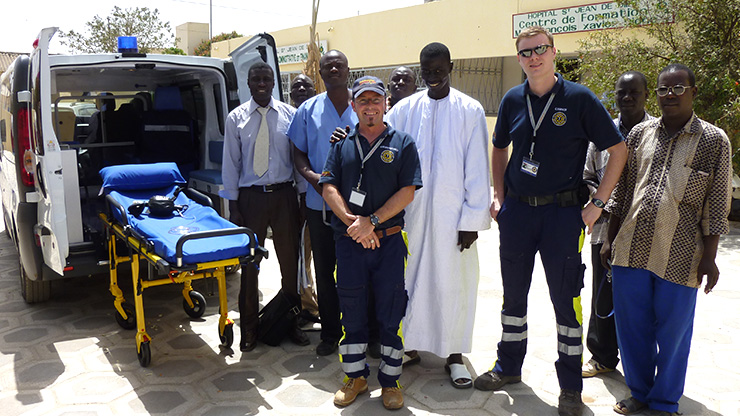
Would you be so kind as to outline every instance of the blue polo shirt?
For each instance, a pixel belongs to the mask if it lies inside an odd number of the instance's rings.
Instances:
[[[297,110],[287,131],[287,135],[297,148],[307,154],[313,171],[319,173],[323,167],[330,148],[330,138],[336,127],[354,126],[359,121],[350,105],[345,110],[341,117],[326,93],[322,93],[304,102]],[[322,210],[324,202],[321,196],[310,184],[307,188],[306,204],[308,208],[315,210]],[[326,205],[327,211],[331,209]]]
[[[513,143],[513,150],[505,172],[505,183],[509,191],[521,196],[544,196],[577,188],[581,183],[588,143],[593,142],[599,150],[605,150],[623,140],[607,111],[595,95],[586,87],[563,79],[560,74],[556,74],[558,79],[551,91],[555,96],[538,130],[533,159],[539,163],[538,175],[534,177],[521,170],[523,158],[529,158],[529,154],[533,131],[527,107],[526,95],[530,96],[533,114],[536,124],[550,97],[550,92],[540,97],[530,92],[528,81],[509,90],[502,99],[493,138],[493,146],[502,149]]]
[[[369,154],[372,147],[367,140],[358,133],[356,125],[347,138],[332,145],[319,183],[336,185],[354,215],[369,216],[379,209],[400,189],[412,185],[417,189],[422,188],[421,167],[414,139],[408,134],[389,127],[375,141],[382,141],[378,148],[365,163],[360,188],[366,195],[362,208],[349,202],[352,189],[356,187],[360,176],[361,160],[356,144],[358,140],[365,155]],[[404,226],[404,209],[395,216],[379,225],[377,229],[384,229],[396,226]],[[338,217],[332,216],[332,226],[336,234],[345,234],[347,227]]]

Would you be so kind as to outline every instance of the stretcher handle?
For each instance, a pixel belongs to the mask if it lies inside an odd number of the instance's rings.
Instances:
[[[176,251],[177,267],[182,267],[182,262],[183,254],[182,252],[184,243],[190,240],[214,237],[241,234],[246,234],[250,237],[249,246],[250,255],[254,256],[257,245],[257,238],[255,233],[250,229],[246,227],[239,227],[235,228],[229,228],[218,230],[212,230],[195,232],[184,235],[177,240],[176,247]]]
[[[129,226],[128,222],[125,208],[110,194],[106,194],[106,199],[110,204],[113,208],[117,209],[120,213],[121,220],[123,224],[123,226]]]

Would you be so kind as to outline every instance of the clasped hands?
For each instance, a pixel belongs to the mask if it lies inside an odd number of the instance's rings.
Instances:
[[[369,217],[350,215],[349,218],[353,223],[347,227],[347,234],[356,242],[362,244],[363,248],[375,250],[375,249],[380,247],[380,239],[375,232],[375,227],[370,222]]]

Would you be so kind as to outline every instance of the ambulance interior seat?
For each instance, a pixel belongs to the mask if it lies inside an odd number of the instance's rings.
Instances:
[[[153,110],[144,113],[142,137],[136,149],[141,163],[173,162],[177,164],[180,171],[187,180],[190,172],[198,168],[199,154],[195,121],[184,108],[180,91],[176,85],[167,87],[157,87],[154,94]]]

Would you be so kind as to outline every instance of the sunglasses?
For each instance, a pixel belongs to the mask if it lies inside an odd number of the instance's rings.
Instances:
[[[664,97],[671,93],[672,93],[676,96],[680,96],[684,94],[690,87],[688,86],[684,86],[679,84],[671,87],[661,86],[656,89],[656,92],[659,97]]]
[[[539,45],[533,48],[519,50],[517,55],[524,57],[531,57],[533,52],[537,54],[537,55],[541,55],[545,53],[547,49],[553,47],[552,45],[542,44],[544,45]]]

